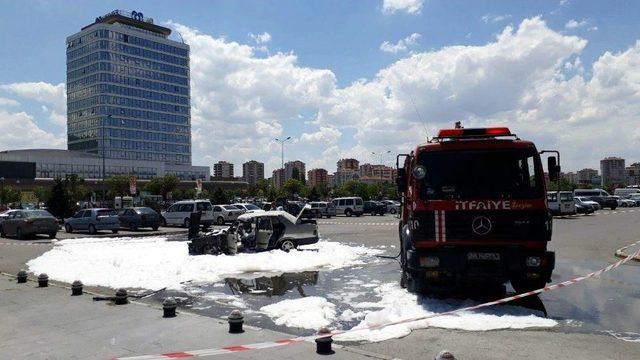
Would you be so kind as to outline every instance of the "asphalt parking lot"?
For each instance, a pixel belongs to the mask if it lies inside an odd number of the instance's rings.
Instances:
[[[632,263],[605,275],[564,289],[542,294],[538,299],[549,319],[557,321],[558,325],[550,328],[537,328],[477,331],[432,327],[412,331],[409,335],[380,342],[348,342],[350,347],[389,357],[408,359],[429,358],[444,348],[451,349],[460,359],[506,359],[523,358],[538,359],[559,358],[612,359],[636,359],[640,348],[640,292],[640,263]],[[613,254],[616,249],[638,240],[635,224],[640,217],[640,209],[601,210],[593,215],[558,218],[554,219],[554,235],[550,246],[556,252],[557,264],[553,282],[565,280],[600,268],[616,260]],[[303,296],[317,296],[340,295],[340,291],[357,293],[363,290],[361,297],[372,297],[366,291],[368,283],[396,282],[399,275],[397,263],[393,260],[367,257],[364,264],[341,269],[288,275],[287,282],[295,286],[287,286],[266,296],[254,291],[238,294],[232,292],[247,279],[225,279],[209,286],[200,286],[196,289],[206,295],[224,290],[224,294],[243,301],[249,310],[253,311],[267,304]],[[338,217],[318,220],[321,237],[325,240],[376,249],[383,255],[397,255],[397,218],[391,215],[382,216]],[[51,249],[53,245],[44,239],[24,241],[0,238],[0,270],[14,275],[28,261]],[[185,299],[183,309],[205,316],[220,317],[237,305],[194,294],[171,293]],[[246,317],[248,323],[284,333],[305,334],[309,332],[276,324],[257,313]],[[167,295],[159,294],[145,301],[156,305]],[[168,228],[178,233],[173,237],[181,237],[185,229]],[[358,322],[346,321],[339,324],[350,328]],[[72,234],[75,239],[87,236]],[[268,278],[272,285],[276,277]],[[446,300],[452,304],[459,300]]]

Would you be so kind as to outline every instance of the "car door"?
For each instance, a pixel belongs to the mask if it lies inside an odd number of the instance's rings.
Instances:
[[[175,225],[176,221],[176,217],[177,211],[181,205],[182,204],[173,204],[173,205],[169,207],[165,215],[165,219],[167,224],[170,225]]]
[[[88,230],[90,224],[92,219],[92,210],[85,210],[81,219],[81,225],[79,228],[79,229],[84,230]]]
[[[2,223],[3,230],[6,235],[9,236],[14,236],[15,234],[16,224],[16,220],[15,218],[17,213],[21,212],[19,211],[12,211],[8,216]]]

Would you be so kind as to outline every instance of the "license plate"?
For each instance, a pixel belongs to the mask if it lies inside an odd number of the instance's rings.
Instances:
[[[470,260],[482,260],[495,261],[499,261],[500,259],[500,254],[498,253],[487,253],[471,252],[467,254],[467,259]]]

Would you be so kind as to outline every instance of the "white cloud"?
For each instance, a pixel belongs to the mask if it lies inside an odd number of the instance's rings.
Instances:
[[[380,46],[380,50],[384,52],[395,53],[404,52],[416,45],[421,36],[419,33],[413,33],[405,38],[400,40],[394,44],[393,44],[388,41],[384,41]]]
[[[262,44],[270,42],[272,38],[270,34],[266,32],[262,32],[264,33],[258,34],[249,33],[248,36],[256,42],[256,44]]]
[[[306,144],[326,144],[328,145],[333,144],[339,139],[342,134],[340,130],[332,127],[328,127],[322,126],[317,132],[311,133],[303,133],[300,140]]]
[[[12,113],[0,108],[0,130],[2,133],[2,140],[0,143],[0,150],[8,150],[32,148],[66,148],[66,143],[65,138],[58,137],[39,128],[36,124],[31,116],[24,112]]]
[[[9,107],[18,106],[20,103],[14,99],[0,97],[0,107]]]
[[[409,14],[420,14],[423,7],[424,0],[383,0],[383,4],[382,11],[387,14],[393,14],[397,12],[401,11],[405,12]]]
[[[560,0],[559,5],[560,6],[564,6],[569,4],[570,2],[570,0]]]
[[[496,23],[501,22],[508,19],[512,17],[512,15],[508,14],[497,15],[495,14],[485,14],[482,18],[483,22],[488,23]]]
[[[62,83],[56,85],[44,82],[20,82],[0,85],[0,90],[18,97],[34,101],[41,104],[42,109],[51,123],[59,127],[66,127],[66,85]],[[16,103],[18,102],[13,99],[8,99]],[[0,101],[1,106],[3,101]]]
[[[568,29],[575,29],[583,27],[588,24],[588,21],[586,20],[577,21],[573,19],[571,19],[565,24],[565,28]]]

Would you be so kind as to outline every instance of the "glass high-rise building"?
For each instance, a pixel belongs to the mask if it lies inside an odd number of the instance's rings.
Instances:
[[[68,149],[101,154],[104,147],[105,157],[109,159],[120,159],[162,161],[168,164],[191,165],[190,87],[189,82],[189,45],[168,39],[171,29],[153,24],[153,19],[145,19],[142,13],[117,10],[98,18],[79,32],[67,38],[67,85]]]

